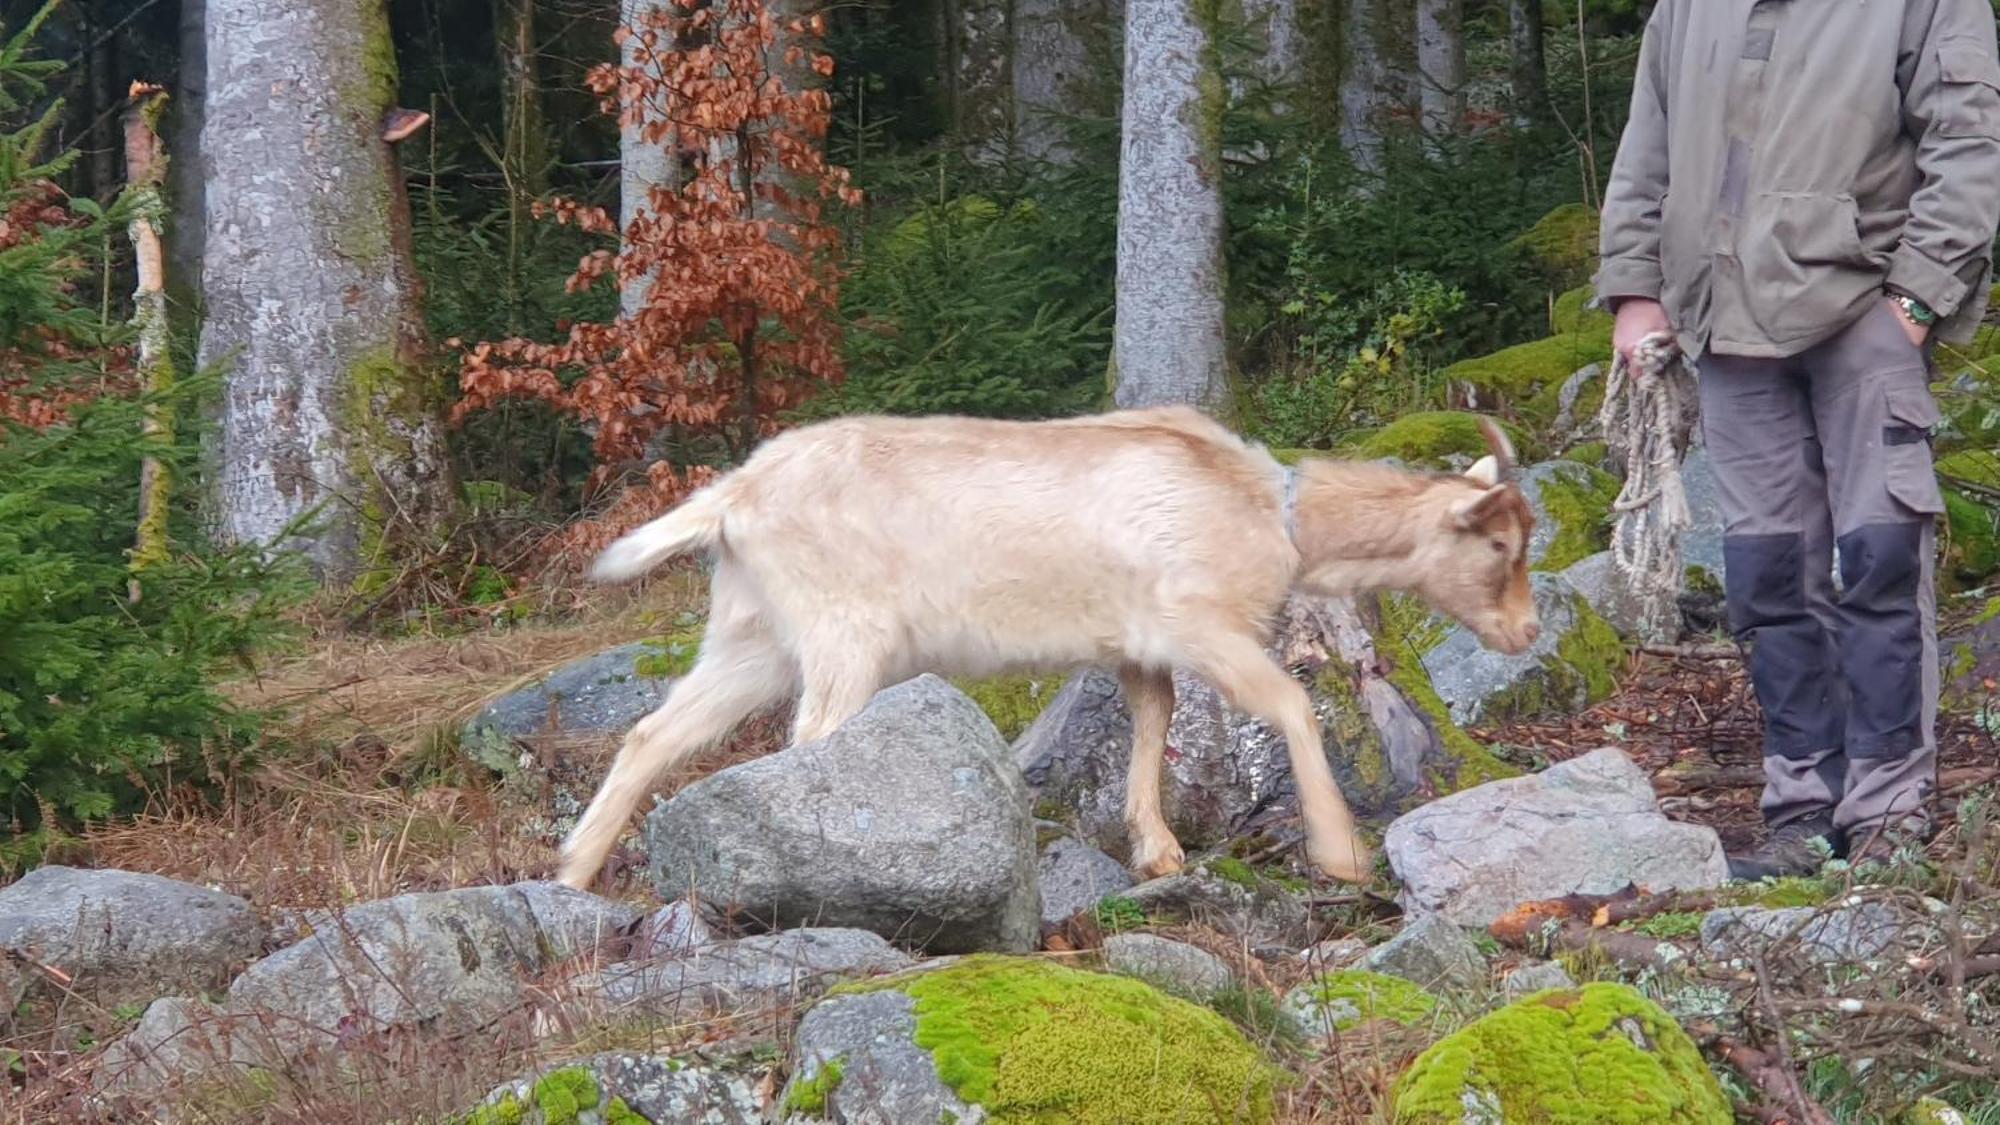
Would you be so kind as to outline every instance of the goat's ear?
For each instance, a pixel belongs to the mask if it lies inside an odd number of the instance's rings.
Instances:
[[[1498,483],[1500,468],[1497,458],[1488,454],[1476,462],[1464,473],[1467,477],[1489,488]]]
[[[1454,503],[1452,509],[1452,515],[1457,527],[1468,530],[1482,527],[1505,500],[1511,486],[1505,485],[1491,485],[1476,493]]]

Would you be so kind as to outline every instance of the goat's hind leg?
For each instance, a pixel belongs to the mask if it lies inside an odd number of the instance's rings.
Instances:
[[[593,882],[638,805],[673,767],[723,736],[744,719],[792,694],[796,672],[783,648],[754,625],[710,632],[695,667],[670,689],[665,702],[633,727],[593,800],[563,846],[560,883],[583,890]]]
[[[1170,672],[1126,664],[1120,668],[1120,681],[1132,719],[1133,738],[1125,798],[1125,819],[1130,839],[1130,866],[1143,877],[1154,878],[1181,871],[1185,854],[1161,814],[1162,769],[1174,701],[1174,689]]]

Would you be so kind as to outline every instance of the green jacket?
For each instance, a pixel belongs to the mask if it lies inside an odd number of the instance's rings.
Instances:
[[[1645,31],[1629,119],[1613,167],[1603,208],[1597,298],[1652,297],[1663,303],[1688,355],[1791,356],[1829,337],[1861,315],[1888,289],[1920,299],[1939,315],[1935,337],[1958,344],[1969,340],[1986,306],[1996,226],[2000,226],[2000,54],[1990,0],[1659,0]]]

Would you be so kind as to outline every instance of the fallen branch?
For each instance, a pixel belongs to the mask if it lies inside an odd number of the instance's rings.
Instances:
[[[1645,644],[1640,646],[1640,651],[1645,654],[1664,657],[1706,660],[1734,660],[1742,658],[1742,651],[1738,646],[1725,644]]]
[[[1731,1067],[1736,1070],[1764,1097],[1784,1109],[1771,1112],[1769,1107],[1752,1107],[1752,1111],[1765,1121],[1785,1122],[1789,1125],[1837,1125],[1833,1116],[1800,1088],[1795,1076],[1770,1055],[1747,1044],[1716,1032],[1711,1027],[1700,1035],[1716,1048]]]

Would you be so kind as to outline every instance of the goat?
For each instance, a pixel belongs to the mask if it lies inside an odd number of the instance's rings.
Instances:
[[[670,769],[757,711],[796,698],[792,745],[822,738],[859,711],[882,688],[924,672],[976,677],[1095,664],[1116,667],[1134,724],[1125,813],[1133,844],[1129,864],[1147,878],[1180,870],[1184,853],[1160,813],[1161,768],[1174,700],[1171,673],[1183,668],[1215,685],[1232,707],[1271,723],[1287,740],[1311,862],[1335,880],[1365,881],[1372,862],[1326,760],[1309,694],[1265,650],[1278,613],[1294,589],[1330,597],[1388,589],[1412,593],[1472,629],[1488,647],[1518,654],[1540,631],[1526,568],[1534,517],[1513,480],[1513,450],[1497,426],[1480,419],[1490,453],[1464,474],[1414,472],[1382,464],[1309,457],[1294,470],[1193,408],[1162,406],[1047,422],[857,416],[816,423],[768,440],[743,464],[603,550],[590,575],[602,583],[636,578],[674,557],[704,549],[713,557],[710,614],[695,665],[627,736],[604,781],[562,849],[560,882],[581,889],[592,883],[638,804]]]

